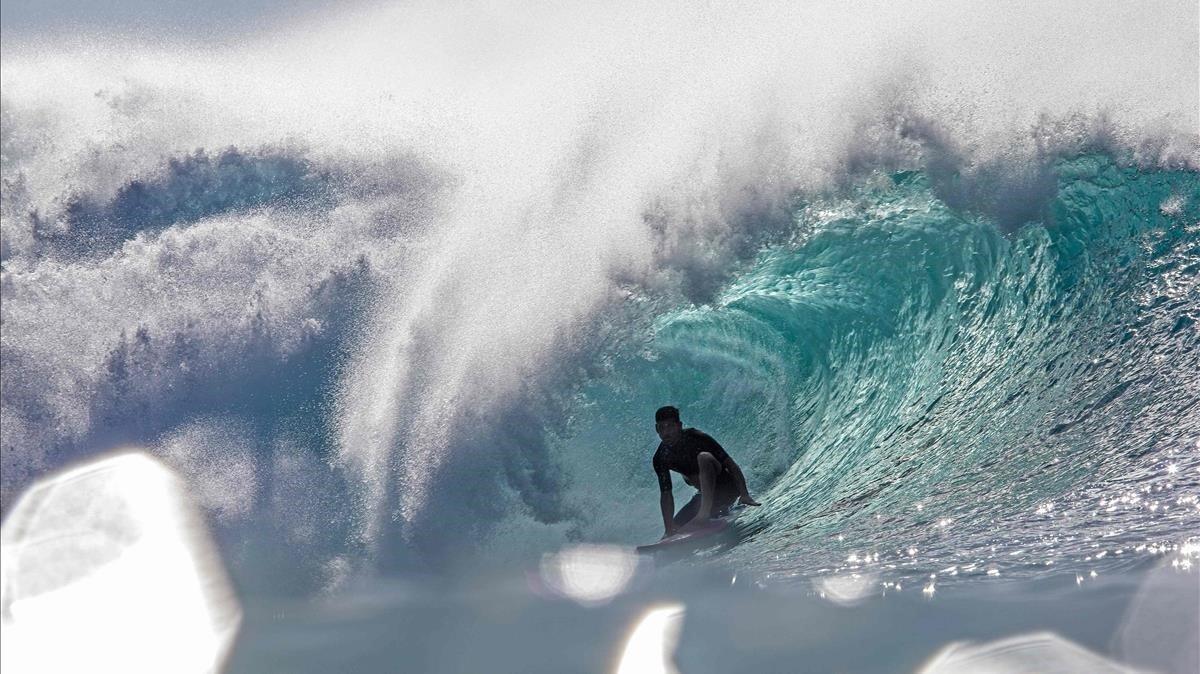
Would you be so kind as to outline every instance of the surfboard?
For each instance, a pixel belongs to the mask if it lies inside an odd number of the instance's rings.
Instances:
[[[649,553],[666,550],[684,548],[705,543],[707,539],[715,539],[721,533],[727,530],[740,513],[740,508],[735,508],[722,517],[714,518],[703,524],[688,528],[684,531],[650,544],[637,546],[636,550],[640,553]]]

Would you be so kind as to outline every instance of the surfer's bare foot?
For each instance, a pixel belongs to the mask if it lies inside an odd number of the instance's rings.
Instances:
[[[744,495],[739,498],[739,503],[748,506],[760,506],[761,504],[748,495]]]

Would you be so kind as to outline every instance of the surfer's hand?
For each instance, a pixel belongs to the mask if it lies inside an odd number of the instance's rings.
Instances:
[[[739,503],[748,506],[760,506],[761,504],[753,499],[752,497],[748,495],[742,495],[739,499]]]

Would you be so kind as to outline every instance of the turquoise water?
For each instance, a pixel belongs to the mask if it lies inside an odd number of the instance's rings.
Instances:
[[[1194,172],[1122,169],[1105,156],[1084,156],[1056,163],[1057,191],[1046,220],[1005,235],[990,219],[948,209],[919,172],[882,176],[846,197],[798,204],[792,241],[767,247],[708,304],[657,314],[647,343],[583,390],[561,451],[617,455],[621,479],[644,487],[645,517],[652,521],[643,415],[660,400],[679,404],[685,420],[715,435],[745,467],[766,505],[744,518],[748,536],[729,556],[778,577],[865,566],[905,577],[956,567],[960,575],[1044,573],[1065,565],[1086,569],[1099,552],[1115,565],[1188,536],[1200,526],[1200,447],[1198,313],[1200,309],[1200,181]],[[605,428],[616,437],[594,444],[576,438],[605,437]]]

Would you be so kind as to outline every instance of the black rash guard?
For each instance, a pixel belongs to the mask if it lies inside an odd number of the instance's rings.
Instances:
[[[669,470],[683,474],[690,482],[698,479],[699,471],[698,455],[702,452],[709,452],[722,465],[722,470],[716,477],[716,487],[719,495],[725,496],[731,493],[736,496],[738,488],[730,467],[732,460],[724,449],[710,436],[694,428],[683,429],[681,438],[673,447],[661,442],[653,458],[653,466],[659,482],[660,492],[673,491]]]

